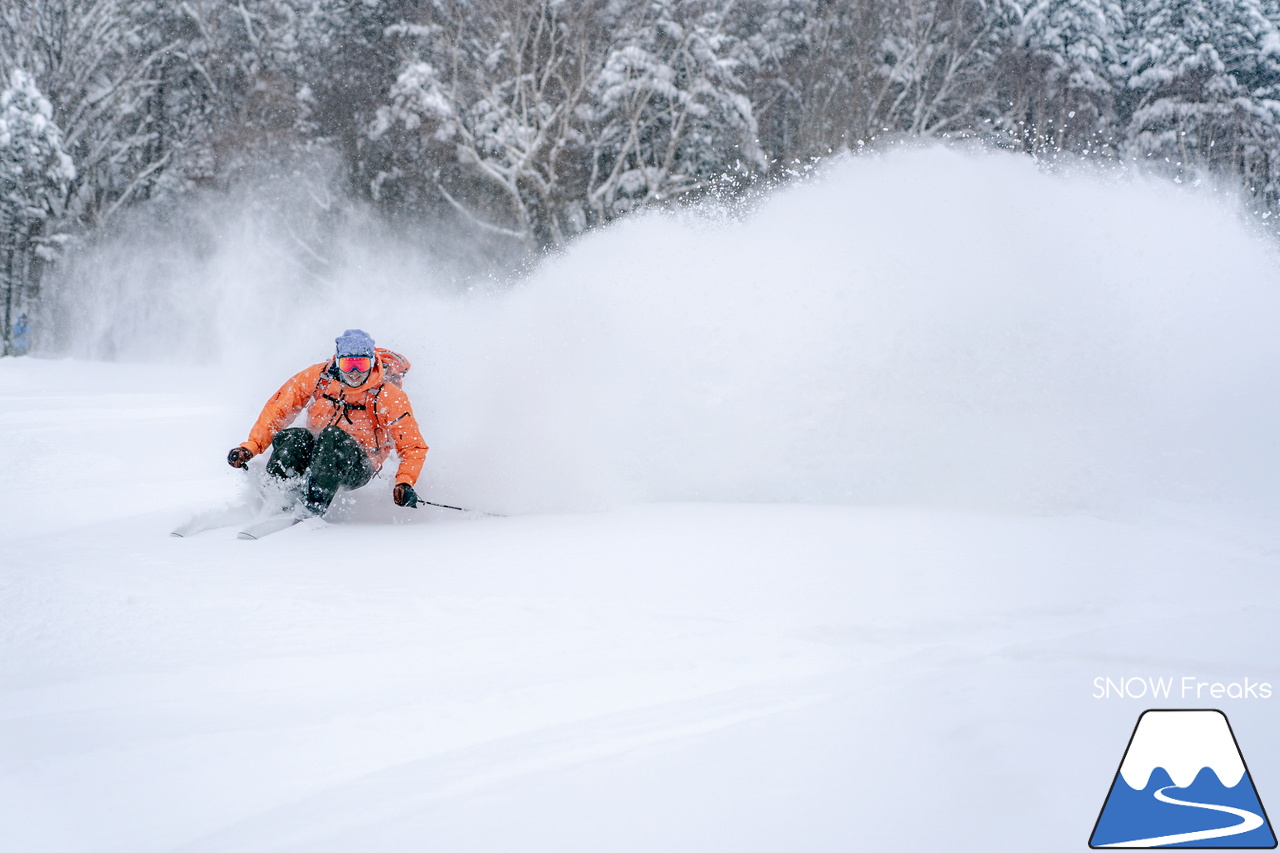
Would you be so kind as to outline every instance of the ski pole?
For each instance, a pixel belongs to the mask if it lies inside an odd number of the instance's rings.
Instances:
[[[477,510],[442,504],[428,501],[418,498],[416,503],[459,511],[468,512],[475,512],[484,515],[494,517],[506,517],[499,514]]]
[[[422,504],[460,511],[472,511],[465,508],[426,501],[418,497],[417,503]]]

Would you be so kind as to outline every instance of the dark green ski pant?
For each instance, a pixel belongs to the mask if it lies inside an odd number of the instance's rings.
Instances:
[[[328,426],[315,437],[304,428],[289,428],[278,433],[272,443],[272,455],[266,467],[268,473],[279,478],[305,477],[304,498],[307,509],[315,515],[322,515],[328,508],[340,487],[351,489],[359,488],[369,482],[375,470],[366,453],[353,438],[337,426]]]

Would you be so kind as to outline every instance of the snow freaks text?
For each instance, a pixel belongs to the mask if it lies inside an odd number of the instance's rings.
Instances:
[[[1093,699],[1184,699],[1188,700],[1219,699],[1268,699],[1272,697],[1273,690],[1270,682],[1261,682],[1246,676],[1239,680],[1226,682],[1205,680],[1189,675],[1178,677],[1131,676],[1115,678],[1099,676],[1093,679]]]

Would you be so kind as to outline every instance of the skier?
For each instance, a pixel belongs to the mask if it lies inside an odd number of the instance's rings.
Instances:
[[[30,332],[27,314],[23,313],[17,319],[12,328],[11,345],[11,351],[14,356],[25,356],[30,350]]]
[[[372,338],[360,329],[349,329],[336,339],[335,358],[309,367],[287,381],[266,404],[247,440],[228,452],[228,464],[242,469],[254,456],[273,449],[265,470],[275,479],[299,489],[304,513],[319,517],[327,511],[339,488],[357,489],[369,482],[394,447],[400,459],[392,498],[397,505],[415,507],[420,502],[414,490],[427,450],[407,397],[399,386],[410,365],[402,355],[375,346]],[[282,429],[306,408],[306,426]]]

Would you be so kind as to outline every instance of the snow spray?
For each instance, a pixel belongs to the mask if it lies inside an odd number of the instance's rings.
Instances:
[[[714,210],[642,214],[587,235],[520,281],[462,292],[443,283],[438,257],[366,227],[356,229],[324,259],[312,258],[299,235],[265,228],[246,199],[143,246],[103,246],[80,286],[81,355],[142,359],[192,348],[225,364],[235,382],[210,392],[242,408],[247,423],[284,378],[327,355],[335,333],[359,325],[415,363],[406,384],[431,449],[424,477],[459,502],[510,512],[590,508],[631,501],[780,501],[918,504],[1056,512],[1134,498],[1274,497],[1280,473],[1276,377],[1280,370],[1276,250],[1249,228],[1221,196],[1131,175],[1048,175],[1025,157],[931,149],[846,158],[810,182],[777,191],[744,218],[717,216]]]

